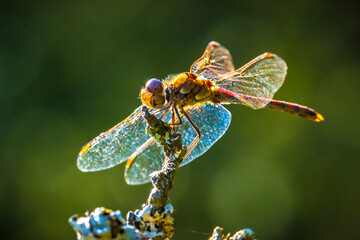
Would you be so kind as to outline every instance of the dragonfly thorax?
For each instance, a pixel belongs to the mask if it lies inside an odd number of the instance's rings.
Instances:
[[[173,94],[172,93],[173,98],[172,101],[176,103],[176,105],[182,106],[186,106],[195,105],[199,103],[208,101],[212,101],[213,96],[214,94],[213,89],[213,85],[210,80],[204,79],[199,79],[195,74],[189,73],[181,73],[174,77],[171,81],[172,88]]]

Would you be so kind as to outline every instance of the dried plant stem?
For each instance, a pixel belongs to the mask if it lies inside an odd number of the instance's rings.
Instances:
[[[158,119],[156,116],[152,115],[144,107],[144,116],[149,125],[147,129],[150,134],[157,139],[159,139],[159,143],[163,146],[165,158],[163,165],[161,170],[152,173],[150,176],[153,186],[152,190],[147,201],[147,205],[153,205],[153,212],[157,211],[161,213],[163,211],[166,204],[168,200],[168,195],[173,185],[176,173],[182,161],[183,157],[186,152],[186,148],[183,147],[181,139],[181,134],[175,133],[172,128],[172,127]]]
[[[91,212],[86,214],[86,217],[80,217],[73,215],[69,220],[77,234],[78,239],[91,240],[89,239],[100,240],[112,240],[131,239],[135,240],[146,239],[171,239],[174,233],[173,224],[174,220],[171,216],[173,209],[172,205],[167,203],[169,193],[172,188],[177,171],[186,152],[186,148],[182,145],[181,134],[175,132],[173,127],[157,118],[156,116],[150,113],[145,106],[143,110],[145,118],[148,124],[147,131],[163,148],[165,159],[161,170],[153,172],[150,177],[153,187],[147,200],[141,210],[131,211],[127,214],[126,221],[122,216],[120,211],[113,211],[103,208],[98,208]],[[212,235],[209,239],[214,240],[219,240],[223,239],[230,240],[255,240],[254,233],[249,229],[244,229],[236,233],[232,236],[222,234],[222,228],[216,227]]]

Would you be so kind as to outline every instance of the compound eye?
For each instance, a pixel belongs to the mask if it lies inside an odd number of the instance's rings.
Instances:
[[[148,80],[145,87],[148,91],[154,94],[160,94],[162,93],[164,89],[164,85],[163,85],[162,81],[159,80],[155,78]]]

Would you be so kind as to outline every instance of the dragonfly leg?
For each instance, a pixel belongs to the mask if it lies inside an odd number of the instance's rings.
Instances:
[[[171,119],[171,123],[172,131],[175,132],[176,130],[177,124],[174,122],[176,121],[175,118],[175,111],[173,107],[171,110],[171,116],[172,114]]]
[[[168,124],[172,126],[175,125],[181,125],[182,123],[182,118],[181,118],[177,108],[175,105],[172,108],[172,123],[170,123]],[[175,115],[176,115],[178,122],[176,122]]]
[[[176,131],[176,127],[182,124],[182,119],[179,114],[177,107],[174,104],[172,107],[172,122],[168,124],[173,127],[173,131]],[[175,118],[175,114],[177,118],[176,120]]]
[[[143,152],[146,148],[150,146],[155,142],[153,138],[149,138],[147,141],[134,152],[127,161],[126,166],[126,168],[130,168],[134,162],[137,156]],[[159,119],[162,120],[168,112],[169,110],[169,108],[166,108],[163,113]]]
[[[199,142],[201,135],[201,131],[197,126],[191,119],[183,108],[180,108],[180,112],[184,115],[191,125],[195,130],[197,132],[197,136],[187,148],[187,151],[183,159],[185,159],[191,152],[197,144]]]
[[[154,114],[154,115],[158,113],[163,110],[167,110],[171,107],[169,106],[165,106],[167,107],[160,108],[154,111],[152,114]],[[166,114],[168,111],[163,112]],[[162,117],[161,120],[163,117],[162,115]]]
[[[168,109],[167,107],[159,119],[162,120],[168,112],[169,111],[169,107]]]
[[[173,108],[175,112],[179,122],[178,121],[178,125],[181,125],[182,123],[182,118],[181,118],[179,113],[178,110],[174,104]]]

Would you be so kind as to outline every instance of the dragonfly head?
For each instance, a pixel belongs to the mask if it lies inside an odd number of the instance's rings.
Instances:
[[[165,98],[165,93],[164,89],[165,89],[163,82],[157,79],[153,78],[153,79],[148,80],[144,88],[141,89],[140,95],[142,103],[146,105],[151,108],[160,108],[164,107],[166,101]]]

